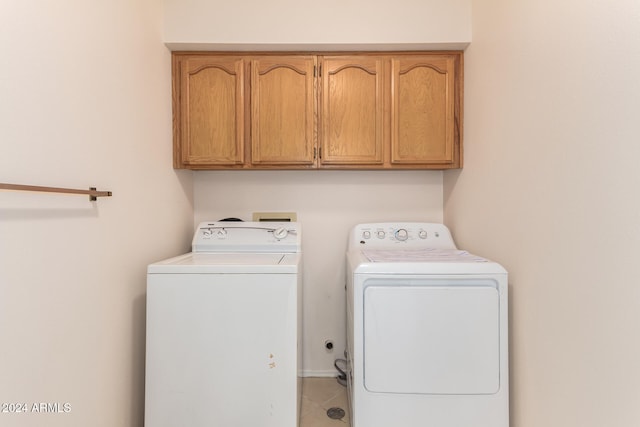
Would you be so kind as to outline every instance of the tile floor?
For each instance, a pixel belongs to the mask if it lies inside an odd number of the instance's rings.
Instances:
[[[339,384],[336,378],[303,377],[302,390],[301,419],[299,427],[350,427],[349,421],[347,395],[346,387]],[[345,412],[345,417],[341,419],[332,419],[327,416],[327,410],[334,407],[342,408]]]

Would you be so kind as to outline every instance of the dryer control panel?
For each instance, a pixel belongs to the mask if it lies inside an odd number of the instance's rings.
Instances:
[[[348,250],[352,250],[364,247],[370,248],[389,249],[409,249],[432,248],[455,249],[456,247],[449,230],[444,224],[434,223],[408,222],[400,222],[396,223],[368,223],[356,225],[351,232],[348,244]]]

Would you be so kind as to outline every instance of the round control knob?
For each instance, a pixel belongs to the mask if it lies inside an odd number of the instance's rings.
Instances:
[[[212,236],[212,230],[210,229],[204,229],[203,231],[202,229],[203,236],[208,238]]]
[[[223,239],[226,238],[227,234],[227,231],[224,229],[219,229],[217,232],[217,236],[219,239]]]
[[[427,237],[427,232],[424,230],[420,230],[419,234],[418,234],[421,239],[426,239]]]
[[[287,229],[283,227],[279,227],[279,228],[274,229],[273,233],[275,238],[279,239],[283,239],[288,236],[288,231]]]
[[[371,232],[369,231],[364,231],[362,235],[362,236],[364,239],[368,239],[371,238]]]
[[[395,236],[397,240],[402,241],[406,241],[408,238],[408,233],[406,229],[400,229],[395,232]]]
[[[386,234],[383,230],[379,230],[377,233],[377,237],[380,239],[384,239]]]

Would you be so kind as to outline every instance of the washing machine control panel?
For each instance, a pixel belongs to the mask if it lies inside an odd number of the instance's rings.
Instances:
[[[428,247],[439,248],[456,248],[448,228],[445,225],[437,223],[402,222],[404,223],[376,223],[360,224],[354,227],[350,236],[349,245],[349,249],[356,247],[371,247],[385,249],[402,248],[406,249],[415,248],[415,249]]]
[[[192,252],[280,252],[284,253],[295,252],[300,252],[301,245],[300,226],[297,222],[203,222],[197,227],[192,243]]]

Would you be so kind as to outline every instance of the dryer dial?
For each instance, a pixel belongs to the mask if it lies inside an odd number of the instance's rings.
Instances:
[[[395,232],[395,236],[397,240],[402,241],[406,241],[408,238],[408,231],[405,229],[399,229]]]

